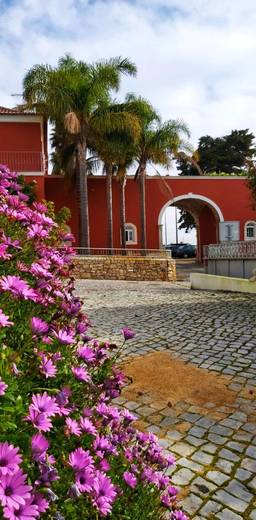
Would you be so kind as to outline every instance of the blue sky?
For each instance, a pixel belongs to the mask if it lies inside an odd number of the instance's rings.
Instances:
[[[248,128],[256,134],[256,70],[255,66],[256,46],[256,15],[255,0],[56,0],[0,0],[0,105],[12,106],[20,100],[10,95],[21,92],[23,74],[35,63],[56,63],[58,57],[69,51],[77,58],[92,61],[116,55],[128,56],[139,66],[137,79],[125,79],[120,96],[131,90],[149,99],[158,109],[164,119],[182,118],[190,128],[194,146],[201,135],[209,134],[215,136],[227,133],[234,129]]]

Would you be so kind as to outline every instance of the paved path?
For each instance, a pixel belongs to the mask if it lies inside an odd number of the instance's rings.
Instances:
[[[125,354],[142,355],[152,351],[168,349],[173,356],[219,374],[225,374],[231,377],[229,388],[237,393],[233,405],[224,404],[216,411],[210,402],[198,408],[186,400],[168,409],[165,404],[156,410],[146,394],[125,404],[145,422],[149,430],[161,434],[162,446],[176,455],[177,463],[173,476],[174,483],[186,490],[182,503],[185,510],[192,519],[256,520],[256,371],[256,298],[251,295],[190,291],[187,283],[120,282],[116,281],[78,281],[77,286],[78,292],[84,300],[86,310],[92,321],[94,332],[100,337],[121,342],[120,328],[127,325],[137,332],[135,339],[127,343]],[[119,403],[124,404],[124,399],[120,398]]]

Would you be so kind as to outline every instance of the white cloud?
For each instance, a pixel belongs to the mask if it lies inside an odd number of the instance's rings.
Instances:
[[[128,56],[136,62],[138,67],[138,79],[125,79],[121,92],[134,91],[150,99],[160,111],[164,118],[182,118],[189,124],[194,145],[201,134],[221,135],[235,128],[249,128],[256,133],[255,113],[256,75],[254,60],[256,49],[255,31],[256,27],[256,13],[254,0],[213,0],[136,0],[130,1],[106,0],[14,0],[10,3],[0,0],[0,29],[1,33],[0,54],[1,75],[0,80],[0,104],[12,106],[16,100],[9,94],[21,92],[23,75],[34,63],[43,62],[55,63],[58,57],[69,51],[76,57],[91,61],[115,55]]]

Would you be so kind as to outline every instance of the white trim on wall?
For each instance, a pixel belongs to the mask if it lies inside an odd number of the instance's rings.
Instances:
[[[222,222],[224,221],[224,217],[222,212],[218,205],[213,201],[207,197],[200,195],[192,193],[186,193],[188,194],[181,195],[169,200],[161,209],[159,214],[158,221],[158,225],[162,225],[162,219],[165,211],[169,206],[174,204],[180,201],[185,200],[193,199],[194,200],[200,200],[206,203],[214,209],[217,214],[221,223]]]
[[[37,115],[25,115],[27,114],[21,115],[9,115],[5,114],[7,115],[0,115],[0,123],[5,122],[22,122],[27,123],[36,122],[41,123],[43,120],[43,116]]]
[[[130,241],[126,241],[126,244],[129,245],[137,245],[138,243],[137,232],[137,228],[135,224],[131,223],[125,223],[125,228],[128,227],[132,228],[134,236],[134,240]]]

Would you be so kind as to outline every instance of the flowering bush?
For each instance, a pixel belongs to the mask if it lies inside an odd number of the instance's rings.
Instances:
[[[0,440],[0,518],[13,520],[56,519],[97,519],[104,517],[127,520],[164,518],[186,520],[185,515],[176,508],[176,491],[166,473],[174,462],[171,456],[164,456],[154,435],[137,431],[133,426],[134,416],[128,411],[119,409],[111,404],[111,400],[119,395],[125,379],[115,366],[110,345],[89,337],[89,321],[83,312],[81,302],[74,294],[74,281],[70,275],[72,250],[68,245],[72,237],[64,231],[63,214],[54,218],[52,206],[36,202],[28,204],[28,197],[17,180],[17,175],[0,165]],[[123,334],[125,342],[135,334],[125,327]]]

